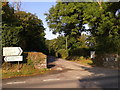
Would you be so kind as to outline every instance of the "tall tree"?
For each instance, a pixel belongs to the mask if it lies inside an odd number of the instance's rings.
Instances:
[[[44,49],[45,40],[44,35],[45,37],[45,31],[44,33],[45,27],[44,29],[43,24],[41,20],[39,19],[38,18],[36,15],[29,13],[27,13],[23,11],[18,11],[20,12],[16,12],[15,15],[18,19],[18,23],[15,25],[22,26],[23,28],[20,34],[22,38],[21,42],[22,41],[23,41],[25,46],[24,48],[27,50],[35,50],[40,51],[40,50],[44,51],[41,49]]]
[[[96,47],[96,50],[104,52],[109,53],[116,53],[120,51],[119,49],[120,45],[119,43],[120,33],[120,25],[119,27],[120,22],[118,18],[115,17],[115,13],[120,7],[120,2],[113,3],[111,2],[96,2],[88,3],[64,2],[59,2],[48,11],[50,12],[46,14],[47,18],[46,19],[48,23],[49,26],[53,32],[54,33],[65,33],[65,36],[69,35],[70,38],[74,38],[76,44],[77,40],[76,39],[80,36],[82,31],[90,31],[92,39],[92,42],[93,40]],[[85,24],[88,24],[90,28],[91,29],[85,30],[85,29],[83,25]],[[72,44],[74,44],[73,42]],[[103,48],[103,51],[102,50]]]
[[[107,53],[118,53],[119,51],[120,45],[119,41],[120,35],[119,29],[120,31],[120,25],[119,27],[120,22],[118,18],[118,21],[116,17],[115,18],[115,13],[118,8],[120,8],[120,2],[112,3],[107,3],[103,2],[102,4],[102,8],[98,8],[97,7],[95,3],[93,3],[89,4],[88,9],[87,7],[84,11],[84,14],[85,22],[89,23],[89,27],[90,27],[89,31],[90,31],[93,37],[95,37],[96,44],[96,48],[99,52],[100,51]],[[92,8],[97,8],[97,9],[96,10]]]
[[[75,39],[80,38],[78,37],[82,34],[80,33],[85,30],[85,27],[82,25],[84,25],[83,20],[83,9],[86,4],[87,3],[81,3],[75,2],[77,3],[71,2],[70,3],[64,2],[58,2],[56,5],[51,8],[50,7],[49,13],[44,14],[48,17],[46,17],[46,21],[48,22],[48,27],[49,25],[51,32],[52,30],[54,34],[57,33],[64,33],[64,36],[68,38],[67,39],[68,44],[67,42],[68,46],[67,44],[68,49],[73,48],[74,48],[74,47],[77,42],[77,40]]]
[[[3,48],[5,46],[18,46],[20,39],[20,35],[19,35],[21,31],[22,27],[18,26],[15,25],[15,24],[17,21],[17,19],[14,14],[14,9],[10,6],[8,2],[3,2],[2,5],[2,44]]]
[[[50,28],[53,32],[54,33],[65,33],[65,35],[71,35],[75,37],[79,36],[84,29],[83,24],[83,16],[82,18],[83,11],[82,9],[85,4],[81,3],[76,3],[78,2],[74,3],[72,2],[68,3],[62,2],[58,2],[55,7],[54,5],[49,11],[49,13],[44,14],[48,17],[46,19]]]
[[[44,30],[46,29],[43,27],[43,23],[42,22],[36,15],[22,11],[19,11],[15,12],[14,8],[10,6],[8,2],[4,2],[6,3],[3,3],[2,12],[3,10],[2,15],[3,20],[2,24],[3,28],[2,26],[2,46],[4,47],[8,46],[6,47],[18,46],[22,47],[23,50],[30,51],[40,51],[46,53],[45,38],[44,39],[45,34]]]

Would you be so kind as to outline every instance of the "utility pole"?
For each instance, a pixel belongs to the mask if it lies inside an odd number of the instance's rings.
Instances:
[[[66,37],[66,51],[67,49],[67,35]]]

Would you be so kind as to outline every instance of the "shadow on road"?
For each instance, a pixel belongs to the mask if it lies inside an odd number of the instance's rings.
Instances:
[[[79,82],[79,86],[82,88],[101,88],[101,90],[104,90],[104,88],[117,88],[119,87],[118,83],[119,85],[118,80],[119,82],[118,77],[118,70],[111,69],[107,68],[99,67],[89,67],[81,65],[79,65],[77,66],[83,70],[84,71],[86,71],[92,74],[87,76],[86,76],[78,80]],[[48,56],[47,59],[47,67],[50,68],[56,67],[55,63],[53,62],[55,62],[59,59],[54,58],[56,57]],[[73,63],[68,63],[71,64]]]
[[[57,61],[57,59],[55,57],[51,56],[47,56],[47,68],[52,68],[56,66],[53,62]]]
[[[120,84],[119,79],[120,76],[118,72],[120,71],[116,70],[100,67],[87,67],[81,66],[82,70],[83,68],[84,70],[89,72],[93,74],[90,76],[85,77],[81,79],[79,79],[80,85],[82,88],[102,88],[102,90],[104,90],[104,88],[119,88],[119,82]]]

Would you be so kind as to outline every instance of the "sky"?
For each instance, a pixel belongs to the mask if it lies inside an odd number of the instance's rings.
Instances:
[[[45,38],[49,40],[56,38],[57,38],[57,37],[59,34],[54,35],[56,34],[52,34],[52,31],[50,31],[48,25],[47,27],[47,22],[46,22],[44,13],[47,13],[52,6],[57,4],[55,3],[57,2],[21,2],[21,10],[24,11],[32,13],[33,14],[37,14],[35,15],[39,17],[38,18],[42,20],[45,30],[46,28],[45,33],[46,33]],[[85,25],[84,25],[87,30],[89,28],[87,24]],[[84,32],[82,32],[85,34],[88,34]]]
[[[39,17],[38,18],[42,20],[44,27],[45,29],[46,27],[45,34],[46,32],[45,38],[49,40],[56,38],[57,38],[58,34],[56,35],[52,34],[52,31],[49,31],[49,29],[47,25],[47,22],[46,22],[44,13],[47,13],[52,6],[56,4],[56,2],[22,2],[21,5],[21,10],[24,11],[29,12],[33,14],[37,14],[35,15]]]

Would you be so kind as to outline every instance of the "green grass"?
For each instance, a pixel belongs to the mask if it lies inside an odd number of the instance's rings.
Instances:
[[[76,57],[78,58],[71,61],[84,65],[94,66],[93,65],[93,61],[89,58],[87,59],[82,56],[83,57]]]
[[[85,65],[92,65],[93,63],[93,61],[91,60],[83,60],[79,61],[76,61],[79,63]]]
[[[46,59],[46,55],[45,55],[40,52],[35,53],[37,52],[24,52],[23,55],[24,56],[23,59],[24,59],[22,63],[21,61],[19,67],[20,68],[18,73],[18,63],[16,62],[3,62],[2,65],[2,71],[1,69],[2,75],[2,79],[14,77],[23,76],[29,76],[39,74],[43,74],[47,72],[48,71],[50,70],[48,69],[36,69],[34,66],[38,64],[43,62],[45,59],[46,61],[45,57]]]
[[[36,69],[32,66],[34,65],[32,65],[23,64],[22,68],[18,71],[20,72],[18,72],[16,63],[15,65],[12,66],[14,67],[12,67],[7,70],[5,69],[6,68],[2,69],[2,79],[15,77],[22,76],[29,76],[34,75],[47,73],[46,72],[50,70],[48,69]]]

